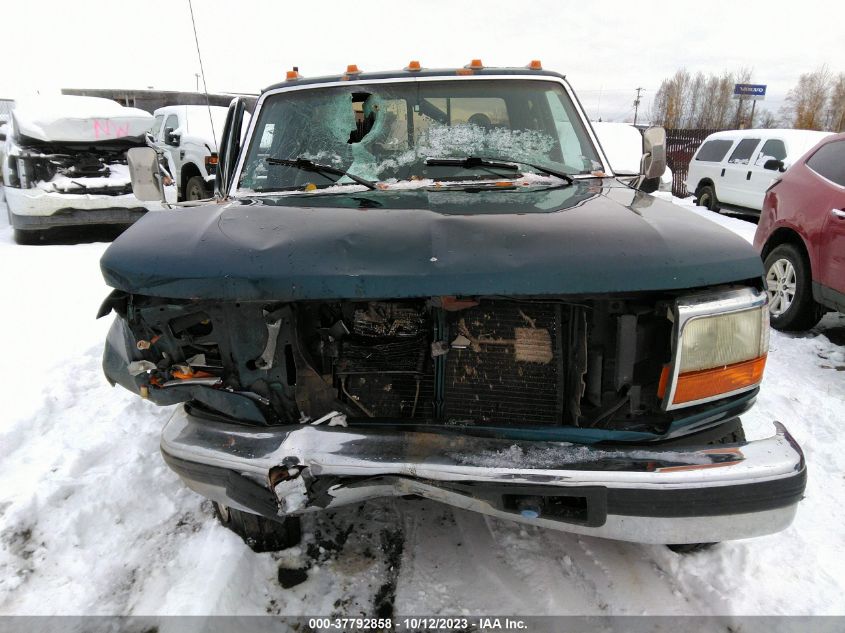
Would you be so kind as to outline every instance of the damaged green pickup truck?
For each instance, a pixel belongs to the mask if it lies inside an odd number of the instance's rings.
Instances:
[[[103,366],[108,379],[160,405],[183,403],[163,431],[161,449],[166,462],[191,488],[214,501],[220,519],[258,549],[282,548],[297,541],[301,513],[392,495],[415,495],[478,512],[555,529],[622,540],[687,546],[772,533],[789,526],[804,491],[806,473],[802,451],[780,423],[770,438],[747,442],[738,416],[752,406],[762,378],[768,347],[768,311],[760,260],[747,243],[716,225],[650,195],[665,167],[664,133],[658,127],[645,132],[641,174],[633,184],[618,182],[566,78],[539,68],[486,68],[476,63],[460,69],[359,73],[308,80],[295,73],[261,93],[241,148],[244,102],[233,100],[222,137],[216,198],[203,205],[145,217],[115,241],[102,258],[102,272],[113,290],[100,314],[117,313],[107,342]],[[162,195],[155,150],[140,147],[129,154],[135,194],[145,200]]]

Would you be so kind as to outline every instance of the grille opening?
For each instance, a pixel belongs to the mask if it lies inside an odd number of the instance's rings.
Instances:
[[[487,298],[475,299],[421,300],[320,303],[304,309],[299,320],[311,323],[305,336],[320,374],[333,385],[340,400],[352,405],[362,419],[380,419],[393,423],[410,422],[461,427],[529,427],[584,426],[600,428],[639,428],[644,415],[665,424],[656,393],[660,372],[670,353],[671,325],[653,300],[584,300],[580,302],[550,299]]]

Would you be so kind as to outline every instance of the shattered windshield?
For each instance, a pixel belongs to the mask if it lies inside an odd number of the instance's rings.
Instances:
[[[562,86],[555,81],[493,80],[404,82],[391,84],[355,85],[290,91],[268,97],[261,108],[239,181],[239,188],[256,192],[299,189],[312,185],[319,188],[352,182],[346,177],[306,170],[278,162],[305,159],[373,181],[407,180],[428,178],[460,180],[509,174],[486,166],[426,165],[426,159],[476,156],[519,163],[533,163],[571,175],[586,174],[603,167],[574,107]],[[521,169],[530,172],[533,168],[520,164]]]

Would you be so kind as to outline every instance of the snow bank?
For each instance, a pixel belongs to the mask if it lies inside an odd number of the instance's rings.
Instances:
[[[125,107],[109,99],[80,96],[62,95],[57,96],[33,98],[17,102],[12,113],[17,133],[29,137],[42,141],[65,142],[107,141],[128,137],[139,137],[152,127],[153,116],[141,109]]]

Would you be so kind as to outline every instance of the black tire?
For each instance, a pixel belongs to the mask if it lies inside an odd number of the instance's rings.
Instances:
[[[718,212],[720,208],[717,196],[716,195],[715,188],[711,185],[706,185],[699,188],[696,192],[695,196],[696,198],[695,203],[700,206],[706,207],[710,211]]]
[[[22,245],[36,245],[41,243],[42,239],[42,231],[32,230],[26,230],[14,229],[14,239],[17,244]]]
[[[278,521],[268,519],[264,517],[245,512],[213,502],[215,513],[221,524],[240,536],[251,549],[256,552],[266,552],[283,550],[298,544],[301,539],[300,517],[287,517]]]
[[[185,194],[184,199],[189,201],[192,200],[201,200],[211,198],[211,191],[206,185],[205,180],[200,176],[194,176],[188,180],[185,186]]]
[[[718,445],[743,443],[747,440],[741,422],[737,421],[737,424],[728,432],[720,438],[709,442],[710,445]],[[680,554],[689,554],[707,550],[718,544],[717,542],[706,542],[704,543],[667,544],[667,547],[674,552]]]
[[[767,291],[769,295],[770,321],[773,328],[784,331],[802,331],[810,329],[817,324],[824,312],[820,305],[815,302],[812,295],[812,279],[810,266],[805,254],[795,244],[780,244],[770,252],[764,261],[764,265]],[[794,272],[794,292],[789,300],[789,280],[793,278],[789,273],[787,262]],[[788,307],[781,311],[783,301],[789,301]]]

